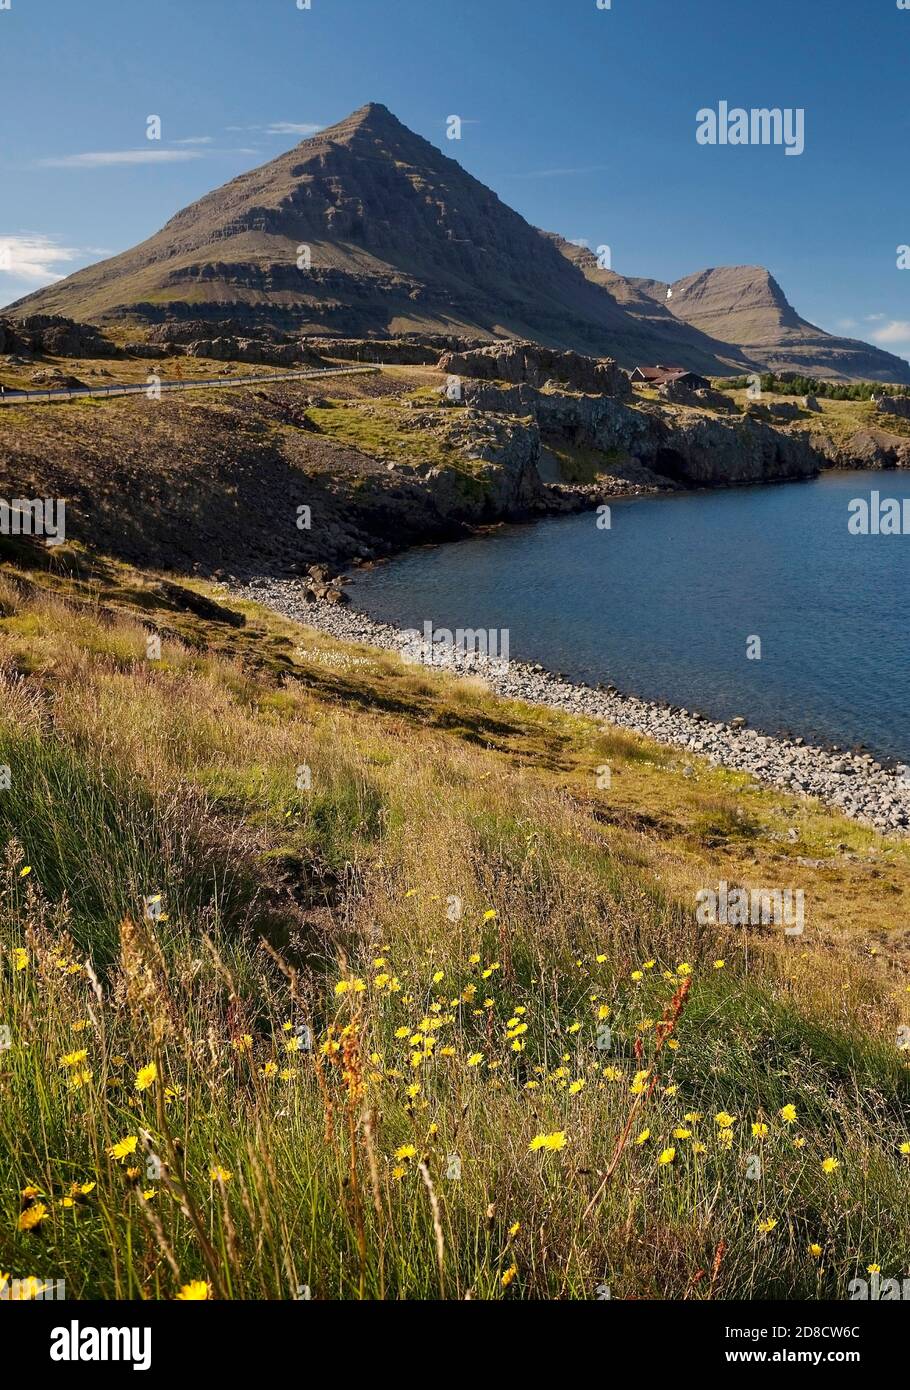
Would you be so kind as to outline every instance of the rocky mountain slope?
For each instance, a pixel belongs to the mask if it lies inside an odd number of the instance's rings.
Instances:
[[[754,370],[793,371],[822,378],[852,379],[910,383],[910,366],[904,359],[861,341],[833,336],[799,316],[772,275],[762,266],[723,267],[699,271],[674,282],[622,276],[599,267],[595,256],[588,250],[555,238],[561,252],[593,282],[603,286],[629,314],[664,334],[678,333],[675,361],[697,371],[693,353],[713,353],[732,366],[747,361]]]
[[[661,341],[563,258],[552,243],[455,162],[398,121],[385,107],[372,103],[262,167],[237,178],[177,214],[159,233],[130,251],[87,268],[13,306],[17,312],[61,312],[85,320],[227,317],[309,333],[380,334],[414,331],[526,337],[606,355],[620,342],[626,362],[655,355]]]
[[[17,302],[14,313],[63,315],[80,321],[155,323],[182,318],[224,320],[311,335],[379,336],[412,333],[529,338],[553,347],[615,357],[624,367],[661,361],[717,375],[786,365],[827,374],[910,382],[909,364],[866,345],[833,338],[799,318],[768,273],[751,267],[701,272],[671,287],[655,281],[631,280],[598,269],[594,257],[532,226],[447,155],[403,125],[385,106],[371,103],[266,164],[240,176],[179,212],[161,231],[131,250],[92,265]]]

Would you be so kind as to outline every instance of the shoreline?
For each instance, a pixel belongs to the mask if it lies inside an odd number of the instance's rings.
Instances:
[[[437,646],[431,656],[425,644],[417,662],[431,668],[482,678],[495,694],[595,719],[647,736],[659,743],[706,759],[712,764],[749,774],[759,781],[793,794],[817,798],[851,818],[890,833],[905,833],[910,823],[910,775],[905,779],[882,766],[871,754],[839,752],[711,719],[695,711],[570,682],[547,671],[541,664],[510,660],[505,667],[496,659]],[[332,637],[400,653],[409,640],[404,630],[375,620],[346,605],[305,597],[305,580],[258,577],[229,587],[230,596],[256,603]]]

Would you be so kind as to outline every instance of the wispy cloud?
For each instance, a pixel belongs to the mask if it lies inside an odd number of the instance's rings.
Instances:
[[[180,149],[135,149],[131,150],[80,153],[57,157],[44,158],[37,161],[38,167],[65,169],[89,169],[116,166],[183,162],[203,158],[202,154],[199,150]]]
[[[584,176],[606,171],[607,166],[591,166],[589,167],[561,167],[521,172],[510,172],[504,177],[523,178],[545,178],[579,176]]]
[[[881,328],[871,333],[872,338],[876,343],[885,344],[910,345],[910,320],[891,320]]]
[[[265,126],[265,133],[271,135],[293,135],[306,136],[315,134],[324,128],[319,124],[307,123],[275,122]]]
[[[304,137],[312,135],[324,129],[324,125],[313,123],[299,123],[279,121],[265,124],[258,124],[238,126],[234,125],[226,127],[226,131],[234,133],[251,132],[274,136],[293,136]]]
[[[206,135],[204,136],[197,136],[178,139],[172,142],[177,145],[206,145],[214,143],[214,137]]]
[[[43,285],[65,277],[54,269],[57,265],[70,263],[80,257],[80,251],[75,248],[63,246],[52,237],[40,234],[0,235],[0,272],[37,285]]]

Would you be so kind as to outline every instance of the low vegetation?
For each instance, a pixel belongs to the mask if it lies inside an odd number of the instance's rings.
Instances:
[[[794,372],[784,372],[777,374],[769,372],[760,375],[760,390],[766,394],[781,394],[787,396],[814,396],[820,399],[843,401],[870,401],[873,397],[907,395],[907,386],[861,381],[845,382],[800,375]],[[716,378],[714,385],[720,389],[734,391],[744,390],[751,384],[748,376]]]
[[[910,870],[904,845],[619,731],[492,697],[480,683],[412,670],[390,654],[341,644],[246,606],[244,626],[199,618],[151,576],[75,553],[39,569],[9,558],[0,587],[0,764],[10,772],[0,796],[0,1040],[0,1277],[63,1279],[72,1298],[598,1298],[796,1298],[845,1297],[848,1281],[874,1263],[893,1276],[910,1261],[910,1077],[897,1038],[910,1017],[903,906]],[[719,881],[805,886],[806,936],[696,923],[694,891]]]

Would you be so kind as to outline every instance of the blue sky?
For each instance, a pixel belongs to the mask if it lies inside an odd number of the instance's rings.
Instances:
[[[330,124],[369,100],[383,101],[408,125],[442,147],[534,224],[611,249],[614,270],[670,280],[712,264],[767,264],[801,313],[831,331],[869,339],[910,358],[910,270],[897,269],[897,246],[910,244],[910,12],[891,0],[619,0],[603,11],[594,0],[312,0],[308,11],[289,0],[12,0],[0,24],[0,304],[146,237],[192,199],[295,144],[309,128]],[[725,99],[731,106],[804,108],[807,148],[798,158],[772,146],[701,146],[695,141],[696,111]],[[446,140],[446,118],[455,113],[464,120],[461,142]],[[145,139],[150,114],[162,119],[162,142]]]

